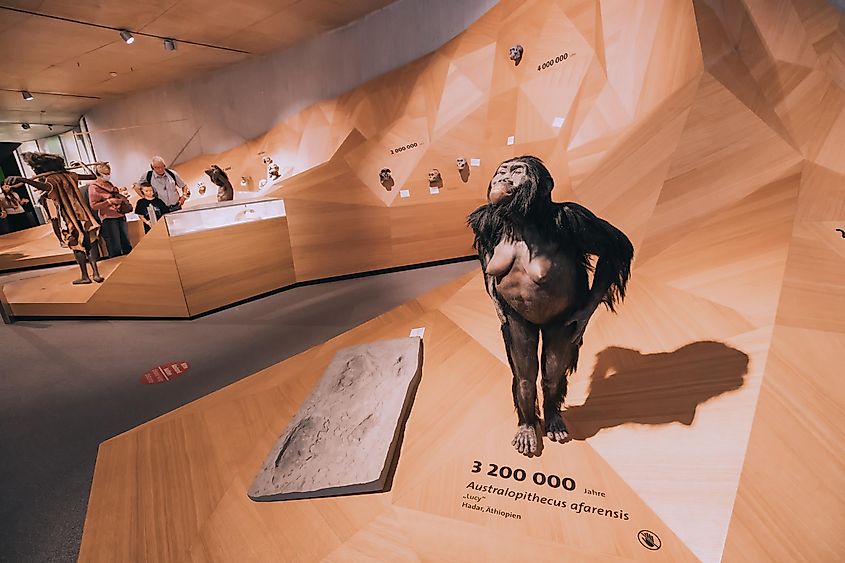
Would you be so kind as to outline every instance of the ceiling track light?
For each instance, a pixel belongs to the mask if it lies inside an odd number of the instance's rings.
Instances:
[[[175,51],[177,47],[176,45],[176,41],[171,38],[167,38],[163,40],[164,46],[167,51]]]
[[[21,128],[24,130],[29,130],[31,127],[29,123],[23,122],[25,123],[21,123]]]
[[[120,30],[120,37],[128,44],[132,44],[135,40],[132,34],[128,30],[122,29],[124,30]]]
[[[21,91],[21,93],[24,100],[29,101],[33,100],[34,96],[29,91],[25,90]]]

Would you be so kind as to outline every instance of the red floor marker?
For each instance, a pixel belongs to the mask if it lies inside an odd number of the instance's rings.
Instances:
[[[171,381],[183,375],[190,369],[190,363],[185,361],[160,365],[145,373],[140,380],[142,384],[156,384]]]

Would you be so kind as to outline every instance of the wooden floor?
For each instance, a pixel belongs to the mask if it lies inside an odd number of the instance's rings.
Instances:
[[[51,225],[47,224],[0,236],[0,272],[67,263],[71,263],[75,260],[72,253],[67,247],[61,247],[54,234]]]
[[[561,1],[504,2],[427,61],[423,91],[392,107],[403,117],[390,125],[401,133],[431,112],[439,119],[425,128],[431,154],[414,153],[400,173],[426,168],[475,139],[516,139],[514,145],[482,153],[485,162],[521,152],[539,154],[549,163],[556,180],[555,199],[578,201],[628,232],[637,249],[629,295],[617,317],[601,311],[588,327],[578,372],[571,378],[566,417],[575,439],[564,445],[546,443],[540,458],[522,458],[509,445],[515,426],[509,373],[497,321],[478,275],[469,276],[302,354],[100,445],[80,560],[217,561],[623,561],[837,561],[845,555],[845,430],[845,398],[840,380],[845,349],[845,241],[835,229],[845,227],[845,18],[824,0],[612,2]],[[413,327],[426,327],[423,377],[407,428],[392,489],[384,494],[266,504],[249,501],[246,491],[265,455],[339,347],[406,335]],[[467,489],[470,482],[541,494],[567,502],[567,509]],[[328,209],[340,186],[326,195],[290,184],[310,214]],[[569,493],[531,482],[534,472],[574,479],[577,489]],[[577,52],[570,66],[536,70],[555,46]],[[525,43],[526,59],[518,71],[501,55],[515,42]],[[526,482],[488,475],[489,464],[526,470]],[[360,244],[384,225],[362,214]],[[292,224],[316,249],[325,239],[311,227]],[[660,540],[660,550],[648,550],[637,537],[645,529]],[[464,502],[519,515],[519,519],[463,507]],[[612,513],[582,512],[580,502]],[[347,174],[334,165],[314,173]],[[554,116],[565,118],[559,130],[548,126]],[[377,162],[363,149],[359,156],[374,168]],[[321,256],[306,256],[316,270]],[[389,131],[388,143],[405,138]]]
[[[566,418],[575,439],[567,444],[546,443],[539,458],[524,458],[510,447],[516,424],[510,394],[510,376],[495,315],[478,274],[471,274],[315,348],[102,444],[99,453],[79,560],[220,561],[505,561],[526,560],[620,561],[625,560],[718,561],[723,549],[755,552],[758,534],[781,522],[814,539],[800,548],[807,560],[824,561],[845,548],[835,512],[829,522],[793,518],[815,506],[842,507],[842,459],[831,446],[845,421],[834,400],[819,396],[813,382],[832,384],[838,364],[830,359],[845,354],[845,337],[833,334],[814,344],[802,336],[815,360],[800,362],[790,337],[807,331],[755,322],[747,310],[738,310],[661,282],[644,273],[635,275],[629,298],[618,317],[601,311],[589,327],[579,369],[570,382]],[[266,454],[339,348],[408,334],[414,327],[426,327],[423,377],[407,427],[392,490],[381,494],[277,503],[255,503],[246,492]],[[468,490],[470,482],[539,495],[629,514],[626,520]],[[534,472],[573,478],[578,488],[570,492],[530,483]],[[762,489],[767,508],[765,521],[755,521],[756,503],[738,513],[733,504]],[[490,464],[524,469],[529,477],[523,482],[489,476]],[[759,547],[774,560],[791,560],[792,548],[767,542]],[[643,528],[656,534],[662,543],[660,551],[647,552],[636,537]],[[465,502],[519,515],[518,520],[462,507]],[[487,497],[477,504],[464,499],[467,493]],[[814,463],[803,464],[802,453],[812,453]],[[472,473],[474,461],[482,462],[483,472]],[[777,495],[766,489],[779,486],[786,489]],[[787,392],[795,398],[789,404],[780,397]],[[732,560],[760,560],[738,554]],[[601,492],[603,497],[586,494],[585,489]],[[768,469],[785,466],[789,474]]]

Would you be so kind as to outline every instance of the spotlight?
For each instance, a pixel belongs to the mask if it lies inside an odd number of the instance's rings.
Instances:
[[[125,30],[120,30],[120,37],[128,44],[132,44],[135,40],[133,36],[129,31],[124,29]]]
[[[23,122],[25,123],[21,123],[21,128],[24,130],[29,130],[31,127],[29,123]]]
[[[27,101],[30,101],[34,99],[34,96],[28,91],[25,90],[21,92],[23,99]]]
[[[53,126],[52,124],[48,124],[47,126],[49,131],[53,131]]]
[[[168,38],[164,40],[164,46],[167,51],[175,51],[176,49],[176,44],[175,40]]]

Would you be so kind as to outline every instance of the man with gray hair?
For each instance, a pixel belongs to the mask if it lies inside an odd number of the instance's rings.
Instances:
[[[186,199],[184,189],[187,185],[176,172],[168,168],[163,158],[159,156],[154,156],[151,161],[150,170],[141,175],[138,181],[138,185],[147,181],[152,186],[157,197],[162,200],[170,212],[180,210]],[[140,194],[140,190],[136,185],[134,190]]]

